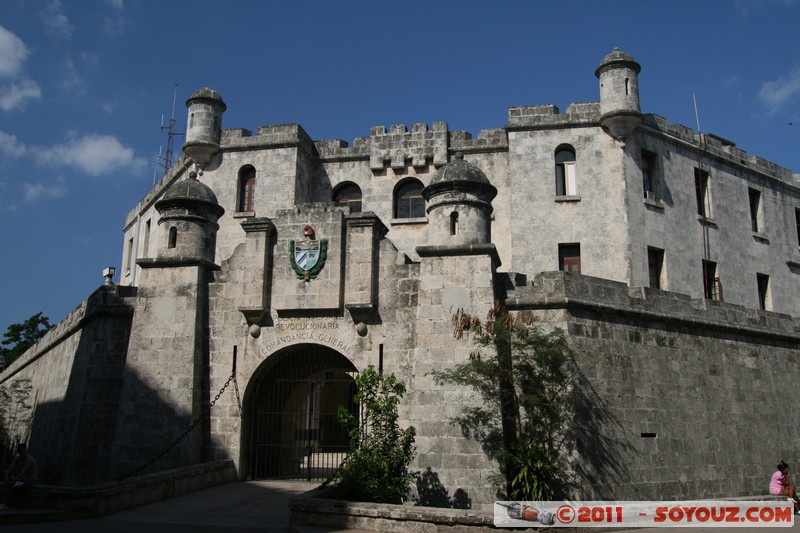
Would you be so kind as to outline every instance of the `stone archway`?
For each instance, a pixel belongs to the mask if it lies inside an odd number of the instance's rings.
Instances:
[[[346,358],[330,348],[311,344],[304,344],[287,348],[269,357],[256,371],[247,388],[244,400],[242,446],[242,469],[246,479],[326,479],[338,468],[349,450],[349,437],[338,421],[337,414],[339,406],[344,406],[355,414],[357,410],[354,403],[356,367]]]

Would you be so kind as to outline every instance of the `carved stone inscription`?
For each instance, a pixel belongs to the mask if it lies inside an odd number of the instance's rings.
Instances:
[[[275,336],[272,340],[264,345],[261,350],[262,355],[266,356],[278,349],[287,345],[302,343],[313,343],[329,346],[349,356],[351,355],[352,345],[341,337],[343,320],[341,317],[316,319],[295,318],[289,319],[282,318],[273,315]]]

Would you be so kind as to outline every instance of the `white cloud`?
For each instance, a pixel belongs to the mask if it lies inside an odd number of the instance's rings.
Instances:
[[[35,81],[27,79],[23,79],[0,88],[0,107],[5,111],[9,111],[23,108],[26,102],[31,99],[41,99],[41,91],[38,85]]]
[[[0,153],[15,158],[23,157],[27,153],[27,148],[25,144],[18,141],[17,137],[15,135],[0,131]]]
[[[107,4],[111,7],[118,10],[123,10],[124,8],[124,4],[123,0],[106,0],[106,4]]]
[[[142,159],[135,157],[133,149],[125,146],[115,137],[111,135],[87,134],[79,137],[73,132],[66,143],[60,144],[48,149],[36,148],[36,156],[40,163],[54,165],[65,165],[94,176],[107,175],[120,170],[132,173],[142,172],[147,163]]]
[[[87,92],[87,84],[79,73],[70,55],[67,56],[61,66],[63,73],[63,79],[58,83],[58,87],[63,91],[71,93],[75,96],[84,96]]]
[[[15,76],[21,71],[23,63],[29,54],[29,52],[23,41],[13,33],[1,26],[0,27],[0,76]]]
[[[30,202],[42,199],[47,199],[60,197],[67,193],[67,189],[62,180],[59,181],[61,182],[53,184],[33,183],[23,184],[23,193],[26,200]]]
[[[51,0],[39,14],[39,16],[43,23],[46,34],[55,41],[65,40],[69,40],[72,35],[73,29],[72,25],[67,17],[62,11],[62,6],[60,0]]]
[[[767,112],[769,116],[773,116],[783,109],[798,95],[800,95],[800,68],[797,68],[787,74],[780,77],[777,80],[764,82],[756,95],[767,108]]]
[[[124,16],[117,16],[113,17],[104,17],[104,31],[108,34],[114,36],[121,36],[125,34],[126,30],[126,20]]]

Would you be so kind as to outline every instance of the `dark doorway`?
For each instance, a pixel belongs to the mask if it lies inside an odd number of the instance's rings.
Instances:
[[[358,371],[348,359],[331,349],[315,345],[298,345],[270,356],[256,372],[248,387],[244,402],[243,453],[242,469],[248,479],[326,479],[337,469],[349,451],[349,438],[347,432],[339,423],[337,413],[340,405],[357,415],[357,408],[353,400],[356,391],[354,377]]]

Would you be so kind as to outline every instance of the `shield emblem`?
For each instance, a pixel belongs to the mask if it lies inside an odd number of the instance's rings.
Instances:
[[[296,243],[294,249],[294,259],[297,266],[306,271],[311,270],[318,262],[320,255],[320,241],[305,240]]]

